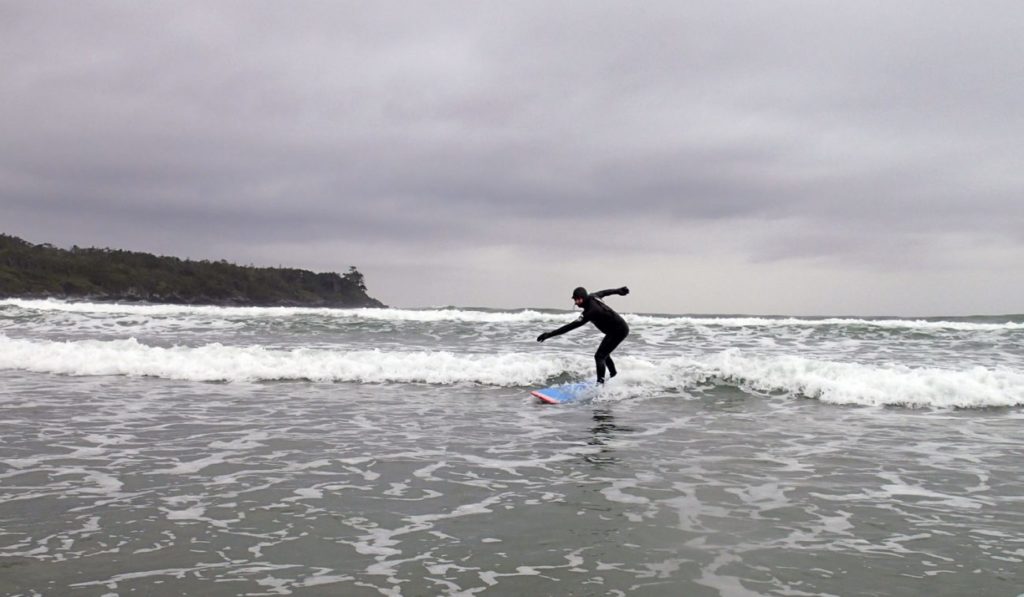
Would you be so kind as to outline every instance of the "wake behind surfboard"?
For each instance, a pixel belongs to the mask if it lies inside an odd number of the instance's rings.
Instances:
[[[593,396],[596,392],[599,386],[595,381],[579,382],[559,385],[532,391],[531,394],[542,402],[549,404],[563,404],[573,402],[585,398]]]

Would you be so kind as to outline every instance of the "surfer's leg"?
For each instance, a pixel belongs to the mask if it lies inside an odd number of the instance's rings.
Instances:
[[[610,354],[621,342],[624,336],[613,335],[606,335],[602,341],[595,355],[595,360],[598,382],[603,383],[605,377],[606,365],[613,376],[617,374],[614,364],[610,358]]]
[[[603,382],[606,366],[611,377],[617,376],[617,370],[613,361],[610,355],[625,338],[628,332],[620,334],[610,334],[605,336],[595,354],[595,359],[597,371],[597,377],[599,382]]]
[[[596,367],[597,379],[598,383],[602,383],[604,382],[606,366],[606,361],[608,357],[608,353],[604,351],[605,345],[603,340],[598,350],[594,355]]]

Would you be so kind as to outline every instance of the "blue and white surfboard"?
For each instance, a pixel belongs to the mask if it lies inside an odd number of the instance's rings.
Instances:
[[[543,402],[549,404],[563,404],[593,396],[599,387],[595,380],[564,384],[532,391],[531,394]]]

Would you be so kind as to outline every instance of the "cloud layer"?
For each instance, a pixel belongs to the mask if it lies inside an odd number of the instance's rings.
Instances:
[[[385,302],[406,305],[448,303],[493,306],[564,306],[565,287],[640,285],[633,310],[934,313],[1013,311],[1023,299],[1024,225],[1023,6],[1012,2],[936,6],[928,2],[810,3],[547,2],[345,3],[103,3],[60,5],[25,1],[0,7],[1,98],[0,229],[40,242],[124,247],[188,256],[339,270],[358,263]],[[948,290],[966,278],[978,285],[974,294]]]

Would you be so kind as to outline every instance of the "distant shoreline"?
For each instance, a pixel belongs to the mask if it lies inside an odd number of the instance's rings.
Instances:
[[[294,268],[263,268],[237,265],[222,261],[195,261],[131,251],[77,247],[67,250],[44,244],[35,245],[16,237],[0,234],[0,297],[33,300],[57,299],[79,301],[252,307],[386,307],[368,294],[362,274],[353,265],[346,274],[318,273]]]
[[[177,300],[176,297],[152,298],[142,298],[135,296],[81,295],[47,294],[7,294],[0,291],[0,300],[15,299],[30,301],[41,301],[52,300],[73,303],[82,303],[105,304],[197,307],[206,306],[214,307],[293,308],[388,308],[388,306],[378,301],[374,304],[357,304],[347,303],[281,301],[271,302],[252,302],[241,299],[233,299],[221,300],[204,297]]]

